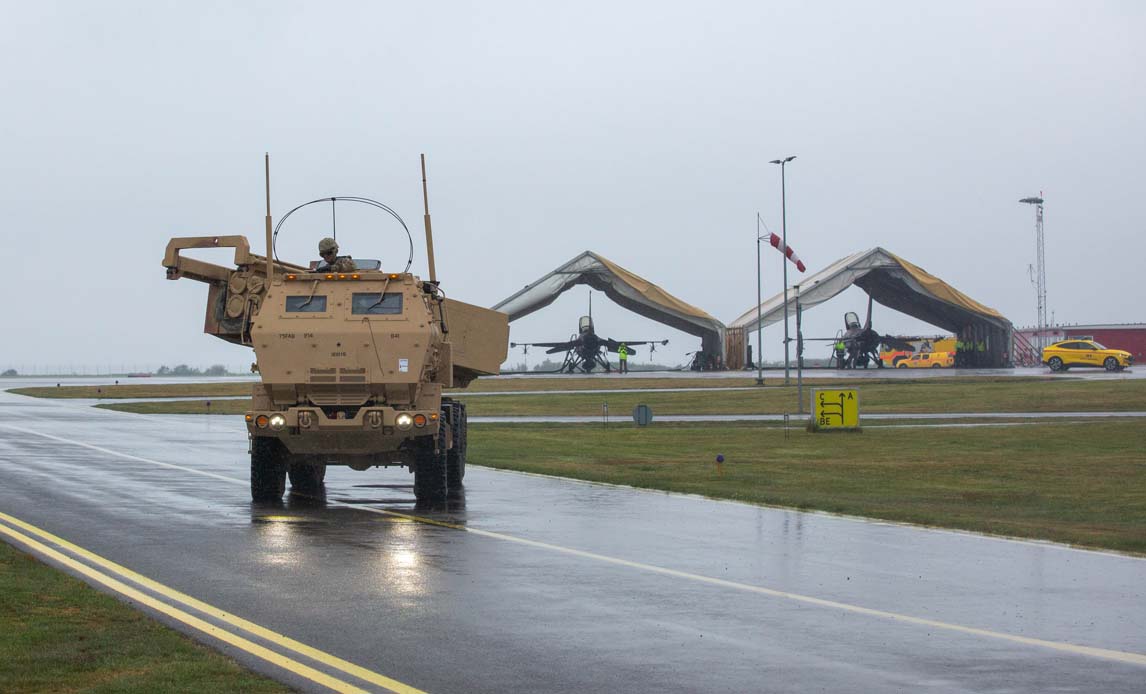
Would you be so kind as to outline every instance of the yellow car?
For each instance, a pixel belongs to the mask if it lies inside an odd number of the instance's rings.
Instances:
[[[1109,371],[1119,371],[1132,365],[1133,357],[1128,351],[1109,349],[1098,343],[1091,340],[1068,340],[1055,343],[1043,349],[1040,360],[1054,372],[1066,371],[1069,367],[1101,367]]]
[[[910,358],[902,359],[897,363],[897,368],[939,368],[952,367],[954,364],[954,356],[953,352],[944,351],[940,352],[927,352],[914,354]]]

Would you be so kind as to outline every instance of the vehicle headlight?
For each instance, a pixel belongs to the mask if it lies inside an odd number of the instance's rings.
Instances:
[[[413,424],[413,417],[408,414],[404,413],[397,416],[395,422],[397,427],[402,430],[409,430]]]
[[[280,430],[286,425],[286,420],[284,416],[280,414],[272,414],[269,419],[269,426],[275,430]]]

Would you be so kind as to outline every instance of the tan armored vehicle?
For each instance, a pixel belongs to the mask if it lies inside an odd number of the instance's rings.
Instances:
[[[285,215],[272,235],[268,191],[267,256],[253,255],[244,236],[172,238],[163,261],[169,279],[189,278],[209,284],[204,332],[254,349],[261,381],[253,386],[252,408],[245,416],[251,443],[251,496],[256,502],[281,499],[288,475],[293,490],[306,494],[321,493],[327,465],[345,465],[360,471],[376,466],[406,466],[414,475],[414,491],[419,502],[439,500],[460,487],[465,473],[467,420],[464,404],[441,396],[443,388],[464,387],[477,376],[496,373],[507,355],[508,321],[505,314],[444,297],[435,276],[428,208],[425,217],[430,280],[426,282],[409,273],[414,245],[404,222],[389,207],[365,198],[326,198],[301,205]],[[377,260],[354,259],[353,271],[331,272],[314,263],[300,266],[273,258],[274,240],[290,214],[309,204],[342,202],[371,205],[393,216],[406,231],[411,255],[403,269],[382,268]],[[234,269],[180,255],[182,250],[197,248],[234,248]]]

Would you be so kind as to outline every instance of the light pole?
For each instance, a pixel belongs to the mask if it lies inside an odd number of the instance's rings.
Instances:
[[[787,271],[787,259],[785,258],[783,265],[784,327],[785,373],[785,385],[790,385],[789,346],[788,319],[788,294]],[[785,158],[773,160],[769,163],[780,165],[782,176],[782,239],[785,251],[788,247],[786,240],[786,191],[785,168],[787,163],[795,159],[795,154]]]
[[[1043,227],[1043,206],[1044,200],[1041,196],[1023,198],[1018,202],[1034,205],[1036,210],[1036,281],[1037,303],[1037,320],[1036,347],[1041,351],[1046,345],[1045,332],[1047,328],[1046,309],[1046,286],[1044,240]]]

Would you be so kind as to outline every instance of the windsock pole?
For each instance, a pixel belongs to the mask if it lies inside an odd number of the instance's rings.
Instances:
[[[265,234],[266,250],[266,274],[268,283],[273,280],[272,235],[272,224],[270,200],[269,159],[269,153],[265,153],[265,178],[266,200]]]
[[[431,219],[428,204],[428,193],[426,173],[425,154],[421,154],[421,163],[424,203],[424,222],[426,239],[429,276],[431,282],[436,282],[436,274],[433,243],[432,236]]]

